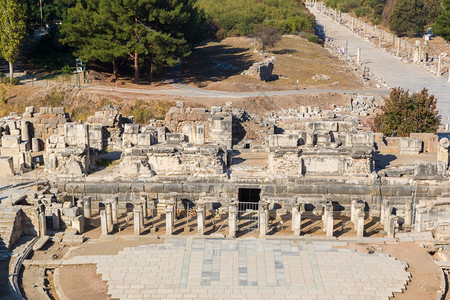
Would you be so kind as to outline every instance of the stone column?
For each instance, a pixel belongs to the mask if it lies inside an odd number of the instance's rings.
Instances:
[[[367,32],[366,23],[364,23],[363,26],[363,38],[366,39]]]
[[[139,206],[140,214],[140,220],[141,232],[143,231],[145,226],[144,217],[144,205],[142,202]]]
[[[361,62],[361,48],[358,48],[357,51],[357,63],[360,64]]]
[[[112,214],[112,221],[114,225],[118,223],[118,198],[116,197],[112,200],[111,204]]]
[[[395,217],[394,215],[390,215],[388,218],[388,222],[387,235],[389,238],[394,238],[395,236]]]
[[[412,224],[412,202],[406,202],[405,205],[405,217],[404,226],[411,226]]]
[[[105,208],[107,216],[108,232],[111,232],[113,229],[113,222],[112,205],[112,201],[106,201],[105,203],[104,201],[105,207]]]
[[[259,228],[260,234],[259,232],[259,237],[265,237],[267,233],[268,229],[268,203],[264,202],[261,202],[259,206]]]
[[[360,238],[364,237],[364,214],[363,212],[359,212],[357,215],[357,227],[356,225],[357,231],[357,237]]]
[[[351,223],[353,223],[355,227],[356,226],[357,216],[356,211],[357,199],[352,197],[351,204],[351,215],[350,219]]]
[[[47,231],[46,220],[45,212],[40,212],[39,215],[39,236],[42,237],[46,235],[47,235]]]
[[[172,235],[173,231],[174,219],[173,213],[173,209],[174,205],[172,204],[168,204],[167,203],[165,212],[166,222],[166,234],[168,235]]]
[[[397,38],[397,48],[396,55],[397,57],[400,56],[400,40],[401,42],[400,38]]]
[[[439,53],[438,62],[438,69],[437,74],[440,78],[441,74],[441,56]]]
[[[236,236],[237,226],[237,205],[234,201],[233,203],[230,203],[228,211],[229,215],[229,233],[228,237],[231,238],[235,238]]]
[[[141,209],[135,209],[133,210],[134,226],[134,235],[139,235],[142,233],[141,220]]]
[[[322,216],[323,228],[322,228],[324,232],[327,231],[327,227],[328,217],[329,214],[332,214],[333,210],[333,207],[331,202],[327,202],[327,203],[323,205],[323,214]]]
[[[333,212],[332,210],[327,214],[326,231],[326,238],[331,238],[333,237],[334,225]]]
[[[199,235],[204,235],[205,221],[205,212],[204,205],[202,202],[201,204],[199,203],[197,208],[196,210],[197,216],[198,234]]]
[[[100,213],[101,225],[102,235],[107,235],[109,233],[108,226],[107,214],[105,210],[101,210]]]
[[[294,233],[294,236],[300,236],[301,234],[301,220],[302,208],[303,204],[295,204],[292,208],[292,229]]]
[[[417,232],[421,232],[424,230],[423,225],[423,223],[424,215],[430,212],[427,210],[429,209],[422,207],[416,209],[416,214],[415,219],[414,230]]]
[[[29,122],[22,119],[21,124],[21,140],[24,141],[29,141],[30,139]]]
[[[61,214],[60,213],[60,209],[58,208],[54,208],[52,211],[52,224],[53,230],[58,231],[60,230],[60,218]]]
[[[84,214],[85,218],[91,218],[91,197],[85,197],[83,198],[84,206]]]
[[[387,229],[389,222],[389,218],[391,214],[391,209],[390,205],[389,200],[383,200],[383,207],[382,207],[384,219],[382,220],[384,227],[384,231],[387,231]]]
[[[141,193],[140,200],[142,204],[143,202],[143,214],[144,218],[146,218],[147,219],[149,215],[148,210],[147,196],[142,194]]]

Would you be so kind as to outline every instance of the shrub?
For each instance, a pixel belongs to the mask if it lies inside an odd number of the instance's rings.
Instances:
[[[63,66],[61,70],[63,74],[70,74],[72,73],[72,69],[70,65],[67,64]]]
[[[13,85],[18,85],[20,82],[20,80],[16,78],[12,78],[12,79],[9,77],[5,77],[1,79],[3,80],[2,81],[6,84]]]
[[[318,37],[317,36],[312,34],[308,34],[307,36],[307,40],[310,42],[323,45],[323,41]]]
[[[272,48],[280,41],[282,37],[280,33],[277,29],[265,24],[261,24],[257,26],[257,27],[254,34],[255,39],[258,41],[261,46],[263,51],[268,47]]]
[[[391,136],[395,135],[402,136],[409,136],[411,132],[424,133],[435,133],[439,127],[440,121],[436,107],[437,100],[433,95],[429,95],[427,89],[423,89],[420,93],[414,93],[410,95],[409,92],[397,87],[391,91],[389,99],[387,99],[382,109],[382,113],[377,115],[374,120],[373,130],[380,131],[386,136]]]

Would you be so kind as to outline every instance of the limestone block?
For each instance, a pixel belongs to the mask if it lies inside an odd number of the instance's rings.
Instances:
[[[64,126],[64,133],[65,143],[69,146],[74,146],[84,148],[90,145],[89,142],[89,125],[85,124],[70,123],[66,123]]]
[[[19,149],[20,142],[21,140],[20,135],[4,135],[6,136],[2,136],[2,148],[15,148]]]
[[[306,125],[306,132],[309,133],[313,133],[317,131],[326,131],[331,132],[329,131],[336,132],[338,131],[338,123],[334,121],[319,121],[317,122],[307,122]]]
[[[152,141],[151,134],[149,133],[141,133],[137,135],[137,141],[138,139],[137,145],[140,146],[150,146],[152,144],[151,139]]]
[[[422,151],[423,147],[423,143],[421,139],[417,138],[400,138],[400,142],[399,144],[400,150],[400,154],[409,154],[413,155],[414,154],[418,154]]]
[[[14,170],[13,157],[11,156],[1,156],[0,159],[0,177],[6,178],[4,177],[10,177],[14,176]]]
[[[85,224],[85,220],[84,216],[80,215],[76,217],[72,220],[72,228],[74,228],[80,234],[82,234],[84,232]]]
[[[139,133],[140,125],[138,124],[134,124],[126,123],[124,127],[124,134],[137,134]]]
[[[297,147],[298,145],[299,139],[297,135],[296,135],[274,134],[276,135],[272,135],[268,136],[269,147],[279,147],[283,148],[288,147]]]
[[[34,106],[30,106],[25,108],[25,113],[31,114],[31,115],[35,113],[35,109]]]
[[[181,133],[167,133],[166,136],[166,143],[171,144],[177,144],[185,141],[185,135]]]

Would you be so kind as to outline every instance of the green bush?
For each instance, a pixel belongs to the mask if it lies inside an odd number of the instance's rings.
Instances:
[[[385,104],[382,109],[382,113],[377,115],[374,120],[374,130],[382,133],[386,136],[394,136],[394,135],[407,137],[411,133],[436,133],[440,123],[440,119],[436,108],[437,100],[433,95],[429,95],[427,90],[423,89],[420,93],[414,93],[410,95],[409,92],[400,88],[396,88],[391,91],[390,98],[385,100]]]
[[[308,34],[307,36],[307,40],[310,42],[323,45],[323,41],[315,35],[311,34]]]
[[[5,84],[12,85],[18,85],[20,82],[20,80],[16,78],[12,78],[12,79],[9,77],[5,77],[1,79]]]
[[[72,69],[70,65],[67,64],[63,66],[61,70],[63,74],[70,74],[72,73]]]

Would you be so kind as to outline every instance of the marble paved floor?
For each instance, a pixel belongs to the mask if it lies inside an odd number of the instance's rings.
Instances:
[[[140,246],[133,248],[126,248],[117,255],[91,256],[76,256],[69,263],[96,263],[97,271],[108,284],[108,293],[115,299],[176,299],[197,298],[220,299],[372,299],[387,299],[394,292],[400,292],[408,282],[410,274],[406,270],[406,264],[382,253],[362,254],[349,249],[335,248],[346,243],[325,241],[244,239],[233,240],[192,238],[167,239],[164,244]]]

